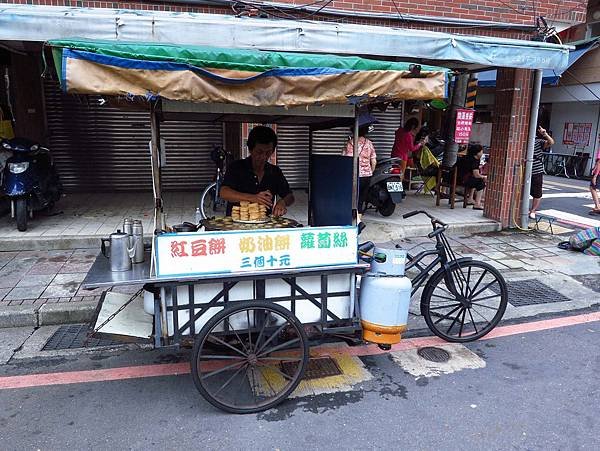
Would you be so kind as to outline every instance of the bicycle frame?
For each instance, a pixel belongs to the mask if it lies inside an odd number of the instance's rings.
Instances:
[[[444,268],[448,261],[446,249],[444,244],[438,235],[436,238],[436,244],[435,249],[422,251],[415,256],[413,256],[409,253],[407,254],[408,264],[405,266],[407,271],[413,268],[419,269],[419,273],[415,278],[411,280],[412,284],[411,296],[415,294],[416,292],[428,278],[431,271],[438,265]],[[436,255],[435,259],[425,267],[418,262],[422,261],[426,256]]]

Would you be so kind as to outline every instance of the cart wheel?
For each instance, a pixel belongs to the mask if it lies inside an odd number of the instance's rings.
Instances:
[[[290,311],[276,304],[262,301],[240,303],[234,307],[223,310],[211,318],[196,337],[191,362],[192,376],[197,389],[208,402],[221,409],[233,413],[253,413],[266,410],[282,402],[297,386],[303,377],[309,354],[308,340],[301,323]]]
[[[491,331],[500,321],[506,309],[508,298],[507,286],[501,274],[492,266],[486,263],[478,261],[469,261],[451,266],[448,273],[442,270],[435,273],[428,282],[423,292],[421,303],[421,311],[428,326],[434,334],[448,341],[455,342],[467,342],[477,340]]]

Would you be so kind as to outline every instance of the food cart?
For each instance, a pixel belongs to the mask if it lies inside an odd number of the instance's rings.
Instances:
[[[408,99],[428,99],[445,97],[447,76],[445,69],[348,57],[192,47],[156,44],[64,40],[49,42],[63,90],[68,93],[116,96],[147,105],[152,131],[151,159],[155,206],[152,248],[144,260],[125,271],[111,271],[108,258],[99,255],[83,284],[87,288],[105,287],[94,321],[94,331],[114,336],[150,338],[156,347],[193,344],[191,363],[193,380],[200,393],[214,406],[236,414],[265,410],[284,400],[301,381],[309,358],[309,337],[359,332],[357,277],[370,267],[358,258],[357,199],[358,119],[360,108]],[[209,121],[308,124],[310,132],[308,153],[312,151],[312,131],[341,125],[354,126],[354,159],[339,156],[340,176],[328,182],[343,186],[349,195],[344,200],[323,189],[316,193],[311,185],[309,199],[322,198],[321,208],[309,202],[309,223],[306,228],[291,222],[274,222],[255,229],[236,230],[207,227],[197,232],[171,233],[163,213],[160,173],[160,119],[177,113]],[[109,291],[115,286],[143,283],[144,288],[132,296]],[[347,211],[334,221],[318,214],[322,209]],[[310,164],[320,164],[315,156]]]

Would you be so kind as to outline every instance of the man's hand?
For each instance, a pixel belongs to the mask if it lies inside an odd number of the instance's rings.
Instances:
[[[258,193],[253,196],[253,202],[255,202],[265,206],[269,208],[272,206],[273,197],[270,191],[264,191]]]
[[[275,216],[277,217],[285,215],[287,212],[287,207],[283,199],[280,199],[275,205],[272,212],[274,217]]]

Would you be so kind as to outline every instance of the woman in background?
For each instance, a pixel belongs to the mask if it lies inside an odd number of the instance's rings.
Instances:
[[[376,166],[377,158],[373,142],[366,137],[369,131],[370,124],[360,125],[358,132],[359,137],[358,144],[359,178],[359,188],[358,213],[363,214],[366,207],[366,199],[368,192],[371,177]],[[354,145],[353,138],[349,138],[345,149],[342,155],[353,157]]]

